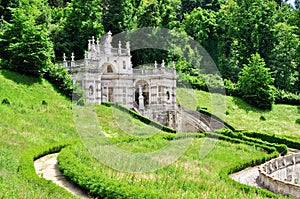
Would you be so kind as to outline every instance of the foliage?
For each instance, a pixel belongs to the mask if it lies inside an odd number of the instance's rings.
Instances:
[[[47,30],[48,18],[47,17],[48,9],[46,5],[45,0],[41,1],[36,0],[32,1],[26,0],[19,0],[19,7],[12,9],[12,18],[10,23],[6,23],[4,31],[0,35],[1,57],[4,67],[22,73],[34,76],[41,76],[51,64],[51,60],[54,56],[52,42],[51,44]]]
[[[271,111],[266,111],[258,109],[252,106],[245,102],[240,98],[226,95],[225,99],[221,98],[219,94],[210,93],[206,92],[178,87],[176,92],[177,96],[177,100],[183,107],[187,107],[191,110],[196,110],[197,106],[204,107],[206,108],[205,112],[206,111],[214,114],[220,118],[224,120],[237,130],[248,130],[261,132],[274,133],[280,135],[290,136],[294,139],[299,140],[298,134],[300,129],[295,125],[294,121],[299,117],[299,112],[297,106],[282,104],[275,104]],[[218,106],[214,106],[212,99],[219,99],[219,97],[223,102],[226,98],[226,108],[223,110],[219,110]],[[260,121],[259,118],[262,115],[269,119],[266,121]],[[230,114],[225,116],[227,110]],[[218,113],[216,109],[220,111]]]
[[[63,19],[57,23],[60,25],[52,30],[52,39],[54,44],[54,48],[57,60],[62,60],[63,54],[65,52],[67,56],[71,56],[72,51],[75,55],[76,59],[82,59],[84,55],[84,51],[87,46],[87,40],[94,36],[99,39],[103,34],[103,26],[101,23],[102,18],[101,14],[102,10],[101,4],[102,0],[95,0],[91,1],[85,0],[80,0],[76,1],[71,1],[64,10]]]
[[[57,89],[57,90],[69,98],[73,97],[72,96],[73,90],[73,84],[72,79],[67,70],[64,66],[58,65],[51,65],[47,70],[44,76],[47,80],[53,84]]]
[[[275,93],[275,103],[280,104],[285,104],[296,105],[300,105],[300,96],[299,94],[295,94],[290,92],[288,92],[284,90],[277,89]]]
[[[270,110],[274,101],[274,95],[272,86],[273,80],[269,71],[265,66],[265,63],[258,53],[254,55],[252,55],[248,65],[245,65],[243,69],[239,75],[238,85],[240,90],[242,94],[241,95],[244,100],[250,104],[261,109],[265,109]]]
[[[270,54],[271,64],[271,68],[272,74],[275,80],[274,85],[279,89],[283,89],[290,92],[296,92],[297,90],[295,86],[297,79],[297,75],[300,75],[296,73],[297,61],[297,50],[300,44],[300,40],[296,34],[294,34],[294,29],[297,27],[287,25],[286,23],[279,23],[274,26],[273,33],[276,39],[274,43],[275,45]]]
[[[0,104],[0,116],[1,120],[0,125],[1,130],[0,137],[0,198],[43,198],[47,199],[58,198],[76,198],[71,194],[51,182],[38,177],[35,172],[33,165],[33,160],[42,155],[51,152],[58,151],[58,147],[70,143],[78,138],[73,122],[73,118],[70,101],[63,96],[56,92],[52,85],[44,79],[30,77],[9,71],[0,70],[0,91],[1,101],[4,97],[9,99],[11,103],[9,106]],[[44,99],[48,103],[47,106],[41,104]]]

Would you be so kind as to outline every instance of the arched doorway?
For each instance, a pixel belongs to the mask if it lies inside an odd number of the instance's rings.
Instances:
[[[146,109],[149,104],[149,99],[150,101],[149,96],[150,96],[149,91],[149,85],[147,81],[143,80],[140,80],[136,82],[135,87],[135,103],[140,107],[138,108],[142,108],[140,106],[140,96],[142,93],[143,99],[143,104],[145,108],[146,106]]]

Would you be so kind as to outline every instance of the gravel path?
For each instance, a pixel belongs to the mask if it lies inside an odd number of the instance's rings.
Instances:
[[[260,166],[255,166],[257,167],[248,168],[239,172],[232,174],[230,177],[234,180],[243,184],[250,185],[248,186],[258,187],[262,188],[263,187],[259,185],[258,180],[259,174],[258,167]]]
[[[34,166],[37,174],[41,177],[52,181],[56,184],[64,188],[73,194],[73,195],[78,196],[82,198],[90,198],[87,193],[82,190],[77,186],[69,182],[58,169],[57,160],[58,153],[53,153],[55,154],[50,154],[42,157],[34,161]]]

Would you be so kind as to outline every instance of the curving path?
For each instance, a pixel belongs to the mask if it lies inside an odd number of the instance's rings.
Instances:
[[[263,186],[259,184],[258,180],[259,174],[258,167],[261,165],[249,168],[248,168],[238,172],[231,175],[230,176],[232,179],[243,184],[244,184],[255,187],[264,188]],[[300,151],[296,149],[289,148],[288,150],[288,154],[293,153],[299,153]]]
[[[91,198],[89,195],[77,186],[69,182],[63,175],[61,171],[59,171],[58,167],[58,163],[57,159],[58,153],[53,153],[55,154],[50,154],[42,157],[34,161],[34,166],[37,174],[41,177],[52,181],[56,184],[64,188],[68,191],[72,193],[74,195],[83,198]]]

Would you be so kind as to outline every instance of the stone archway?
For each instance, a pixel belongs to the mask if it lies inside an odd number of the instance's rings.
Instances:
[[[117,73],[117,71],[114,65],[110,63],[104,63],[102,66],[102,70],[104,74]]]
[[[135,104],[137,104],[139,109],[144,109],[148,107],[150,102],[150,100],[149,95],[150,97],[149,88],[149,83],[145,80],[138,80],[135,84]]]

